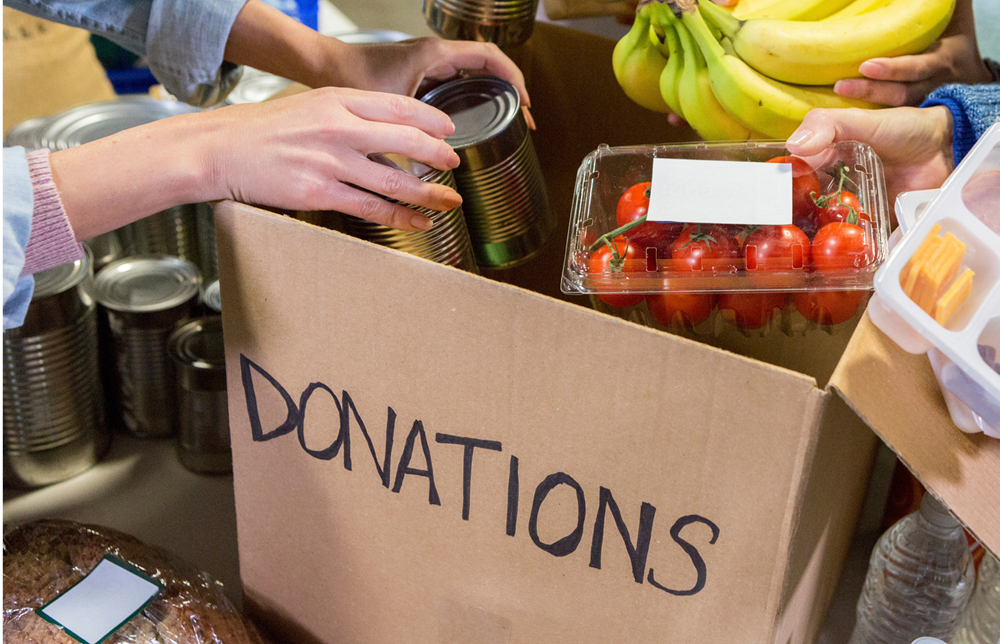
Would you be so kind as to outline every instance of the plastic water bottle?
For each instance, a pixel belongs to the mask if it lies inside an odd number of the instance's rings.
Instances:
[[[966,612],[963,618],[958,632],[951,644],[1000,644],[1000,561],[988,552],[980,565],[975,589]]]
[[[962,528],[941,503],[928,493],[924,497],[919,510],[903,518],[882,535],[873,551],[867,577],[857,606],[857,621],[849,644],[909,644],[921,636],[935,637],[949,642],[955,634],[973,589],[974,569],[970,549]]]

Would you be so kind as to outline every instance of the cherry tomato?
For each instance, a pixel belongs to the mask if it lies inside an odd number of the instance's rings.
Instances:
[[[816,216],[816,222],[819,229],[830,223],[841,221],[858,225],[861,219],[871,221],[870,216],[862,210],[862,204],[855,194],[849,191],[843,190],[838,193],[834,192],[815,199],[817,207]]]
[[[683,224],[670,222],[646,222],[626,232],[625,237],[642,252],[647,248],[652,247],[656,248],[659,256],[664,259],[669,258],[669,247],[683,228]],[[650,182],[636,184],[624,192],[617,203],[616,218],[619,226],[625,225],[648,213]]]
[[[714,296],[710,293],[663,293],[661,294],[650,294],[646,296],[647,307],[655,319],[664,326],[675,328],[692,328],[704,322],[709,318],[714,307]]]
[[[590,274],[643,271],[645,267],[643,262],[630,262],[625,260],[637,260],[645,258],[641,251],[624,237],[620,236],[615,238],[612,242],[618,254],[617,260],[611,247],[605,244],[592,253],[589,262],[589,270]],[[604,294],[598,293],[597,297],[603,302],[613,307],[622,308],[635,305],[642,301],[644,296],[640,294]]]
[[[743,252],[747,272],[803,269],[810,264],[811,247],[809,239],[803,231],[794,225],[780,225],[778,226],[763,226],[746,237],[744,243]]]
[[[821,188],[819,178],[811,166],[801,158],[793,156],[781,156],[769,160],[768,163],[787,163],[792,165],[793,217],[793,223],[801,229],[808,229],[811,225],[816,207],[811,194],[820,194]]]
[[[720,294],[718,306],[724,317],[740,328],[749,330],[758,329],[770,322],[776,310],[783,309],[788,294],[780,292],[728,292]]]
[[[797,309],[805,318],[818,324],[831,325],[839,324],[853,318],[864,295],[864,291],[810,291],[794,293],[793,299]]]
[[[812,247],[812,260],[816,269],[821,271],[863,267],[869,264],[871,260],[872,249],[868,243],[865,230],[859,226],[843,222],[833,222],[821,228],[815,236]]]
[[[673,269],[682,272],[698,272],[708,270],[716,272],[727,272],[735,270],[740,251],[739,241],[722,225],[687,225],[670,247]]]

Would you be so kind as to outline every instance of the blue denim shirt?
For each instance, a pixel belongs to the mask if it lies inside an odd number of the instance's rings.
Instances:
[[[213,104],[225,97],[239,79],[241,68],[222,60],[230,29],[246,0],[4,0],[4,5],[48,20],[82,28],[105,37],[138,54],[146,56],[152,72],[168,91],[186,102],[201,106]],[[31,276],[19,277],[24,265],[24,252],[30,233],[33,208],[33,195],[24,148],[14,147],[3,150],[3,325],[4,330],[22,325],[35,284]]]

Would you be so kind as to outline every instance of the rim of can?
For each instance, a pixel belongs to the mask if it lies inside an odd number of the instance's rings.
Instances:
[[[225,350],[223,340],[222,316],[212,315],[193,320],[181,326],[172,333],[168,341],[169,353],[174,360],[184,367],[208,371],[225,370]]]
[[[240,81],[226,99],[228,103],[233,104],[259,103],[268,99],[291,84],[292,81],[284,77],[250,68],[246,68]]]
[[[203,297],[205,305],[207,306],[216,312],[221,313],[221,293],[219,280],[216,280],[210,283],[206,289]]]
[[[42,141],[42,132],[53,118],[52,116],[35,118],[24,121],[12,127],[8,132],[4,138],[4,147],[10,147],[20,146],[28,149],[39,149],[45,147]]]
[[[179,114],[195,113],[201,110],[176,101],[165,101],[146,96],[126,96],[115,100],[96,103],[76,107],[53,117],[39,135],[40,147],[47,147],[54,151],[65,149],[103,138],[127,129]]]
[[[491,139],[504,131],[516,118],[520,110],[520,97],[512,84],[500,78],[485,76],[476,76],[454,80],[436,87],[422,97],[422,101],[445,112],[455,125],[455,132],[445,140],[456,150],[467,148]]]
[[[200,275],[195,265],[188,261],[177,257],[156,255],[126,258],[111,262],[100,271],[94,281],[94,299],[105,308],[125,312],[152,312],[165,310],[184,303],[197,295],[200,289]]]
[[[32,296],[32,301],[62,293],[77,286],[91,275],[93,260],[92,252],[87,246],[83,244],[84,257],[78,260],[44,270],[34,274],[34,290]]]
[[[402,171],[421,180],[426,180],[434,174],[443,172],[427,165],[419,161],[393,153],[374,153],[367,156],[370,160],[393,169]]]
[[[398,42],[411,39],[415,36],[406,33],[392,30],[361,30],[349,32],[338,32],[324,33],[323,35],[334,37],[345,43],[352,44],[363,44],[393,42]]]

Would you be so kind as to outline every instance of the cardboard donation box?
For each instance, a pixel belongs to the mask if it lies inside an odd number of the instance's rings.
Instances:
[[[538,131],[533,135],[560,227],[544,253],[523,267],[494,276],[480,277],[252,207],[227,202],[216,207],[241,569],[247,612],[283,642],[417,643],[813,642],[835,586],[865,490],[876,438],[833,387],[866,389],[862,345],[841,356],[848,338],[817,342],[816,367],[801,373],[649,329],[557,299],[562,253],[575,172],[584,155],[601,143],[616,145],[682,140],[693,135],[628,102],[609,70],[613,42],[542,24],[517,58],[528,80]]]

